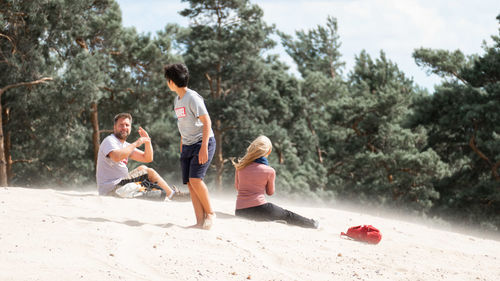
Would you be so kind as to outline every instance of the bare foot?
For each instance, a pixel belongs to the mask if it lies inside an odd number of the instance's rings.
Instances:
[[[185,228],[190,228],[203,229],[203,224],[196,224],[192,225]]]
[[[207,213],[207,214],[202,227],[206,230],[210,230],[212,227],[215,221],[216,217],[215,213],[210,213],[212,214]]]

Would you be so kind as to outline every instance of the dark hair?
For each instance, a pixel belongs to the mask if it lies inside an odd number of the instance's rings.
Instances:
[[[116,115],[115,114],[114,121],[115,125],[116,123],[119,119],[126,118],[130,119],[130,122],[132,122],[132,117],[130,113],[120,113]]]
[[[177,86],[178,87],[187,87],[189,79],[189,72],[187,67],[183,64],[178,63],[176,64],[170,64],[165,66],[164,68],[165,74],[165,78],[168,80],[172,80]]]

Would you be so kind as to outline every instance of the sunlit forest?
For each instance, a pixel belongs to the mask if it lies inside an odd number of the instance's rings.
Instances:
[[[151,137],[155,153],[151,166],[170,182],[179,183],[179,134],[173,109],[174,95],[165,84],[163,68],[167,63],[182,62],[188,66],[191,76],[189,86],[204,97],[218,146],[206,179],[211,191],[233,190],[234,170],[231,160],[242,156],[250,141],[259,135],[267,135],[273,141],[273,151],[268,160],[277,173],[276,185],[280,193],[292,197],[334,203],[342,201],[407,210],[425,216],[458,221],[490,230],[499,230],[500,219],[500,34],[492,34],[493,44],[483,46],[483,54],[467,55],[458,50],[415,48],[413,54],[414,61],[423,70],[441,77],[442,81],[432,92],[419,86],[381,51],[376,58],[363,51],[356,55],[353,68],[347,70],[339,49],[342,43],[335,14],[325,18],[324,23],[313,29],[287,34],[264,21],[262,8],[246,0],[209,1],[189,0],[189,7],[178,13],[191,20],[188,26],[169,24],[155,34],[144,34],[122,24],[120,7],[114,0],[0,0],[0,97],[1,101],[0,154],[0,185],[5,186],[80,188],[95,185],[95,161],[100,142],[113,130],[113,116],[120,112],[130,112],[134,118],[132,141],[138,137],[136,130],[139,125],[146,129]],[[280,44],[293,60],[300,75],[293,75],[280,57],[267,51]],[[139,163],[129,163],[130,169]]]

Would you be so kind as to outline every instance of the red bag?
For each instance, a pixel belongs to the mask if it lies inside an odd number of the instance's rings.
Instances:
[[[362,225],[358,226],[355,226],[348,229],[347,233],[341,232],[341,235],[344,235],[349,237],[355,240],[365,242],[372,244],[377,244],[381,241],[382,236],[379,230],[371,225]]]

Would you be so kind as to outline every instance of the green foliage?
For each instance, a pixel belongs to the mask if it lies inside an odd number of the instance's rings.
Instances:
[[[2,10],[2,17],[5,22],[2,34],[7,36],[12,46],[2,44],[2,53],[6,59],[0,66],[3,74],[0,79],[3,85],[15,82],[31,81],[44,76],[51,76],[55,79],[50,85],[42,87],[16,88],[8,91],[3,97],[2,102],[8,122],[4,123],[4,131],[11,144],[10,151],[13,160],[14,184],[42,184],[47,182],[80,184],[89,180],[92,175],[92,154],[88,153],[90,135],[86,131],[82,104],[85,94],[96,100],[99,96],[98,87],[108,80],[104,75],[105,56],[96,52],[94,57],[88,53],[105,45],[103,37],[112,35],[120,25],[121,16],[117,5],[111,1],[69,1],[6,1],[7,10]]]
[[[296,38],[280,33],[285,50],[294,60],[303,78],[298,84],[298,88],[291,93],[291,110],[294,114],[294,118],[285,127],[289,133],[290,143],[293,144],[297,160],[290,164],[285,162],[286,168],[291,174],[289,181],[298,184],[292,190],[296,192],[303,192],[311,190],[316,192],[326,190],[329,184],[327,174],[328,164],[324,161],[326,149],[331,145],[327,140],[330,133],[328,121],[331,113],[329,109],[339,95],[346,90],[345,84],[337,74],[341,74],[344,63],[340,59],[339,49],[340,45],[336,19],[328,16],[326,28],[319,26],[315,29],[307,31],[296,31]],[[291,158],[288,154],[286,159]]]
[[[363,51],[356,59],[354,71],[349,74],[348,90],[342,93],[330,109],[332,115],[329,121],[333,126],[329,141],[331,145],[327,153],[330,165],[328,173],[330,183],[336,183],[333,187],[338,196],[352,200],[399,206],[408,206],[412,209],[426,211],[433,205],[433,201],[439,197],[433,185],[433,180],[442,177],[446,172],[446,168],[435,152],[425,147],[426,141],[425,131],[418,129],[412,130],[403,128],[403,124],[410,111],[409,107],[415,98],[421,95],[411,81],[381,52],[379,60],[374,61]]]
[[[443,77],[451,76],[456,78],[461,68],[465,67],[466,59],[463,53],[459,50],[452,52],[445,50],[435,50],[422,48],[415,50],[413,56],[418,66],[428,68],[428,74],[433,73]]]
[[[281,32],[279,33],[282,39],[282,42],[287,52],[293,59],[297,65],[299,71],[304,78],[308,72],[321,72],[334,78],[342,69],[345,63],[340,61],[341,55],[339,49],[341,45],[339,38],[336,18],[328,16],[326,27],[320,26],[313,30],[307,32],[303,31],[296,31],[297,40],[293,40],[291,36]]]
[[[438,153],[441,159],[450,166],[450,175],[436,182],[437,190],[440,194],[440,200],[433,210],[437,213],[446,214],[464,221],[475,222],[483,222],[488,225],[500,226],[500,204],[498,194],[500,186],[500,150],[498,134],[500,130],[500,116],[497,111],[500,106],[500,72],[498,71],[500,54],[500,41],[498,36],[493,36],[494,46],[484,46],[485,54],[480,56],[473,56],[466,60],[455,61],[455,55],[440,50],[416,51],[413,55],[420,60],[428,62],[430,67],[435,71],[443,73],[453,73],[455,80],[447,81],[437,88],[433,95],[424,97],[415,103],[415,113],[410,123],[412,127],[423,126],[428,130],[429,141],[428,146]],[[439,61],[433,60],[437,53],[442,55]]]

